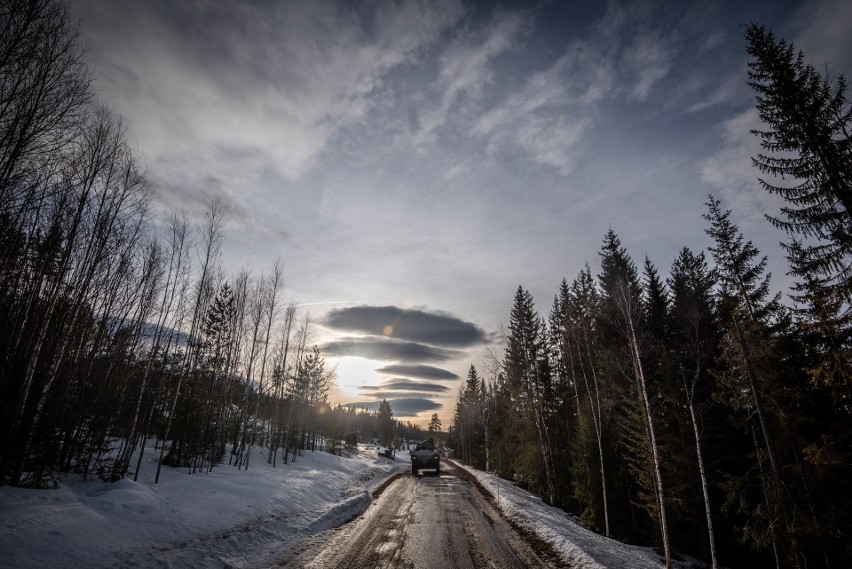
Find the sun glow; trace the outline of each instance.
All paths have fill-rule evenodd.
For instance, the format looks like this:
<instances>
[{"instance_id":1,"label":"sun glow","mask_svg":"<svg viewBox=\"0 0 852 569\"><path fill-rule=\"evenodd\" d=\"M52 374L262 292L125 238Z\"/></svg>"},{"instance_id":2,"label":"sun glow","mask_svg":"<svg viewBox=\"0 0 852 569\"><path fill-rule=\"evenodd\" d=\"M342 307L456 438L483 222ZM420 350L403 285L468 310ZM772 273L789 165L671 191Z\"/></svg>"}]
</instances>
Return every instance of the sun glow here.
<instances>
[{"instance_id":1,"label":"sun glow","mask_svg":"<svg viewBox=\"0 0 852 569\"><path fill-rule=\"evenodd\" d=\"M358 391L361 386L377 386L385 377L375 370L385 364L385 362L352 356L344 356L330 363L336 365L337 389L338 397L332 396L332 403L344 403L364 396ZM338 401L333 401L338 398Z\"/></svg>"}]
</instances>

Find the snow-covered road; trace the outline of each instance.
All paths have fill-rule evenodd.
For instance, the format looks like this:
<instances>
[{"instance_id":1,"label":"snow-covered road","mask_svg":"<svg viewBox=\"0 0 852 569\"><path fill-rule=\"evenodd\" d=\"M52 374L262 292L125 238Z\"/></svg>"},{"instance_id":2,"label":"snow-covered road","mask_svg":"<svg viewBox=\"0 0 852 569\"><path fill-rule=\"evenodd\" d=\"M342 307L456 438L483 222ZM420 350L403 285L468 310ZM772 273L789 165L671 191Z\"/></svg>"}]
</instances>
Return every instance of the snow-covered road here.
<instances>
[{"instance_id":1,"label":"snow-covered road","mask_svg":"<svg viewBox=\"0 0 852 569\"><path fill-rule=\"evenodd\" d=\"M547 553L530 546L500 515L460 469L446 464L440 476L402 476L387 488L358 520L337 531L327 532L310 540L297 552L277 560L276 566L328 569L373 569L377 567L424 569L447 567L466 569L493 567L516 569L565 566L556 558L547 559Z\"/></svg>"}]
</instances>

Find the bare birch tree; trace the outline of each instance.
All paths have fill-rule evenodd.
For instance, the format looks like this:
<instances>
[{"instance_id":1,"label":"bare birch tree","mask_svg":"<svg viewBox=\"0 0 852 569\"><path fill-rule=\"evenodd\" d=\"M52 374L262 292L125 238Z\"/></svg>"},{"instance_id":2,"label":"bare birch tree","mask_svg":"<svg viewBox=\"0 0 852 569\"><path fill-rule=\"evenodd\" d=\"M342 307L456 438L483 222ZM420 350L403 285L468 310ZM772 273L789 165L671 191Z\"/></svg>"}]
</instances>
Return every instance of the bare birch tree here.
<instances>
[{"instance_id":1,"label":"bare birch tree","mask_svg":"<svg viewBox=\"0 0 852 569\"><path fill-rule=\"evenodd\" d=\"M215 197L210 203L205 213L200 237L202 250L200 259L201 265L194 295L194 300L185 354L174 391L164 430L164 442L161 450L154 483L158 483L163 462L166 445L165 441L169 439L175 412L182 385L188 375L194 371L192 367L196 361L197 338L201 312L221 251L222 235L226 220L224 208L221 198ZM175 444L172 440L171 451L175 450Z\"/></svg>"}]
</instances>

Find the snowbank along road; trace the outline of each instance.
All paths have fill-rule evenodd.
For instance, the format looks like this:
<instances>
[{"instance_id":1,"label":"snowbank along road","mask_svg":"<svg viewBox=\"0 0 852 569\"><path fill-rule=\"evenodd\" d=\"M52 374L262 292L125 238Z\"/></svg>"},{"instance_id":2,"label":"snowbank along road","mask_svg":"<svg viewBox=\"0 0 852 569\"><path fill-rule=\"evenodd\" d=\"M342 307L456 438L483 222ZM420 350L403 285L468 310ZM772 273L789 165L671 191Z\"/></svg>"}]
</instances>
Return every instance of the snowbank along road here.
<instances>
[{"instance_id":1,"label":"snowbank along road","mask_svg":"<svg viewBox=\"0 0 852 569\"><path fill-rule=\"evenodd\" d=\"M428 474L422 477L404 476L397 479L383 492L360 518L344 526L313 537L302 543L290 557L278 561L277 566L325 569L339 568L354 569L394 568L421 569L442 567L451 568L526 568L562 566L551 555L535 545L529 544L505 521L463 471L445 462L440 477Z\"/></svg>"}]
</instances>

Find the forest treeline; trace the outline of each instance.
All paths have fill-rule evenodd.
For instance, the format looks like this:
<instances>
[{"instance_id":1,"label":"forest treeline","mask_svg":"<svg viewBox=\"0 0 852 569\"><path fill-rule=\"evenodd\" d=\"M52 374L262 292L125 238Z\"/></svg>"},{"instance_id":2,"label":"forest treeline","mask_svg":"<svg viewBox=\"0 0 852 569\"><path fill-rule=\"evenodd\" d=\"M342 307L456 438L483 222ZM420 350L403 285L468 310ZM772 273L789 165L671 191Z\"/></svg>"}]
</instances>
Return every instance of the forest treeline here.
<instances>
[{"instance_id":1,"label":"forest treeline","mask_svg":"<svg viewBox=\"0 0 852 569\"><path fill-rule=\"evenodd\" d=\"M223 202L213 198L199 223L191 223L186 215L174 214L159 223L151 216L151 189L119 119L96 100L76 27L63 4L52 0L10 0L0 10L0 362L0 483L41 487L55 485L57 475L68 472L110 480L139 474L144 439L155 438L158 481L162 463L201 472L224 462L248 469L252 446L263 446L268 462L291 461L301 449L322 447L337 452L348 432L370 439L389 429L414 439L411 427L366 411L331 407L326 398L334 374L314 344L312 321L284 296L284 269L280 260L259 277L244 270L227 276L220 261L226 217Z\"/></svg>"},{"instance_id":2,"label":"forest treeline","mask_svg":"<svg viewBox=\"0 0 852 569\"><path fill-rule=\"evenodd\" d=\"M852 395L852 268L852 143L845 78L817 72L791 44L752 24L746 31L750 78L763 128L757 131L764 152L752 158L761 187L785 200L780 213L765 216L787 236L783 244L794 285L787 296L772 293L765 256L744 236L720 201L709 195L704 216L708 251L680 250L664 278L647 257L639 268L613 229L604 236L596 269L587 264L575 277L561 282L548 315L538 315L531 293L519 286L512 305L503 354L492 355L484 376L472 365L458 399L450 440L462 461L518 482L551 503L574 513L597 531L626 541L657 546L670 566L672 556L689 553L715 567L847 567L852 559Z\"/></svg>"}]
</instances>

